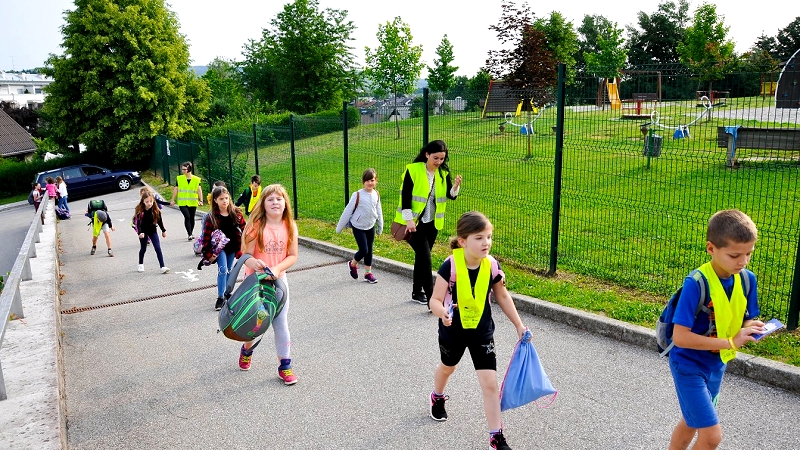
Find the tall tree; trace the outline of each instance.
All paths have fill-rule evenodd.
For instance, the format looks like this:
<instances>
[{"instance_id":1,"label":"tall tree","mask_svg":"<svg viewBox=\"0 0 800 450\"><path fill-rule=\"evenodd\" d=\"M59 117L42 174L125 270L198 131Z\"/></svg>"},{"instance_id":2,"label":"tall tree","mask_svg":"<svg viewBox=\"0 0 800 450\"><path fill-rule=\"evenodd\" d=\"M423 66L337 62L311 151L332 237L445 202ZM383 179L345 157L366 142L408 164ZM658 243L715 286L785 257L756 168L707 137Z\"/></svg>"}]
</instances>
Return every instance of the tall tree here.
<instances>
[{"instance_id":1,"label":"tall tree","mask_svg":"<svg viewBox=\"0 0 800 450\"><path fill-rule=\"evenodd\" d=\"M365 74L372 82L377 91L384 93L394 93L394 99L395 119L398 139L400 138L399 115L397 111L397 97L401 94L410 94L416 87L416 82L424 66L421 61L422 47L412 45L413 38L409 26L398 16L391 22L387 22L383 25L379 25L377 35L379 46L373 50L365 46L366 64Z\"/></svg>"},{"instance_id":2,"label":"tall tree","mask_svg":"<svg viewBox=\"0 0 800 450\"><path fill-rule=\"evenodd\" d=\"M503 11L498 25L491 25L489 29L496 31L499 43L511 47L500 50L490 50L486 64L486 69L491 76L519 90L524 99L540 106L552 101L552 89L557 83L557 62L544 32L533 27L535 17L526 2L518 9L512 0L505 0L501 7Z\"/></svg>"},{"instance_id":3,"label":"tall tree","mask_svg":"<svg viewBox=\"0 0 800 450\"><path fill-rule=\"evenodd\" d=\"M60 144L78 150L78 143L84 143L88 149L116 162L146 159L149 155L153 137L158 134L180 137L192 130L207 109L210 95L208 87L189 70L189 51L184 36L180 34L177 16L166 8L163 0L76 0L76 9L65 13L65 24L62 28L64 54L49 56L47 73L55 79L47 88L48 94L42 112L49 123L49 134Z\"/></svg>"},{"instance_id":4,"label":"tall tree","mask_svg":"<svg viewBox=\"0 0 800 450\"><path fill-rule=\"evenodd\" d=\"M428 66L428 86L433 91L444 93L448 91L455 83L455 73L459 67L450 65L454 59L453 47L445 34L436 51L438 58L435 58L433 67Z\"/></svg>"},{"instance_id":5,"label":"tall tree","mask_svg":"<svg viewBox=\"0 0 800 450\"><path fill-rule=\"evenodd\" d=\"M796 17L789 25L779 31L776 37L777 42L776 49L776 57L784 61L791 57L800 47L800 17Z\"/></svg>"},{"instance_id":6,"label":"tall tree","mask_svg":"<svg viewBox=\"0 0 800 450\"><path fill-rule=\"evenodd\" d=\"M678 63L680 59L676 51L676 46L683 38L685 30L689 20L689 5L687 0L679 0L677 4L672 1L666 1L659 4L657 11L649 15L641 11L637 14L638 28L631 25L626 27L628 38L626 46L628 50L628 60L631 65L656 64L671 64Z\"/></svg>"},{"instance_id":7,"label":"tall tree","mask_svg":"<svg viewBox=\"0 0 800 450\"><path fill-rule=\"evenodd\" d=\"M708 82L708 91L712 90L712 82L723 78L730 69L734 53L734 43L726 38L730 27L726 27L716 12L716 5L705 3L696 9L692 23L686 30L684 40L678 44L677 50L682 62L699 75L700 80Z\"/></svg>"},{"instance_id":8,"label":"tall tree","mask_svg":"<svg viewBox=\"0 0 800 450\"><path fill-rule=\"evenodd\" d=\"M578 53L575 55L576 63L580 65L585 65L585 54L590 53L596 53L599 51L598 42L598 37L605 33L615 25L603 15L585 15L580 27L577 30L579 35L578 44Z\"/></svg>"},{"instance_id":9,"label":"tall tree","mask_svg":"<svg viewBox=\"0 0 800 450\"><path fill-rule=\"evenodd\" d=\"M280 107L304 114L340 107L343 99L352 97L351 75L354 70L354 57L349 42L355 26L352 21L347 20L347 11L328 8L320 12L318 0L295 0L285 6L270 23L272 28L262 30L261 42L250 41L244 51L247 82L267 101L277 100ZM264 81L277 88L258 92L260 88L253 86L252 81Z\"/></svg>"},{"instance_id":10,"label":"tall tree","mask_svg":"<svg viewBox=\"0 0 800 450\"><path fill-rule=\"evenodd\" d=\"M574 29L572 22L566 20L562 14L553 10L547 19L538 18L534 22L533 27L538 30L542 31L546 36L548 47L557 63L564 63L567 68L566 76L568 85L574 81L575 73L575 55L578 51L578 36Z\"/></svg>"},{"instance_id":11,"label":"tall tree","mask_svg":"<svg viewBox=\"0 0 800 450\"><path fill-rule=\"evenodd\" d=\"M624 67L627 57L627 51L624 46L624 39L622 36L622 31L614 24L602 33L598 34L597 39L597 51L588 53L584 55L586 62L586 68L588 72L604 78L615 78L619 76L620 70Z\"/></svg>"}]
</instances>

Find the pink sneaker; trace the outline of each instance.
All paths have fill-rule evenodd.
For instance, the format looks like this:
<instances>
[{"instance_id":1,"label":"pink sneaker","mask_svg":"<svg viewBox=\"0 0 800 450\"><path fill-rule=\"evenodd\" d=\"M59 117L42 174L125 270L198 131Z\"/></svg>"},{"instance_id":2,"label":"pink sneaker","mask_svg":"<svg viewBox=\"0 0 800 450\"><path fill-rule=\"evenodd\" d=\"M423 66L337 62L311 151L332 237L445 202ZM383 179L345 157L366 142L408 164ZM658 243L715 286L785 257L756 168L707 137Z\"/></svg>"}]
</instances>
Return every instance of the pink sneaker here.
<instances>
[{"instance_id":1,"label":"pink sneaker","mask_svg":"<svg viewBox=\"0 0 800 450\"><path fill-rule=\"evenodd\" d=\"M279 369L278 372L279 376L283 381L285 385L292 385L298 382L297 377L293 373L292 367L289 367L285 369Z\"/></svg>"},{"instance_id":2,"label":"pink sneaker","mask_svg":"<svg viewBox=\"0 0 800 450\"><path fill-rule=\"evenodd\" d=\"M352 265L352 261L349 261L348 264L350 275L353 279L357 279L358 277L357 263L356 266L354 266Z\"/></svg>"},{"instance_id":3,"label":"pink sneaker","mask_svg":"<svg viewBox=\"0 0 800 450\"><path fill-rule=\"evenodd\" d=\"M373 284L377 283L377 280L375 276L370 272L369 272L365 274L364 278L368 283Z\"/></svg>"},{"instance_id":4,"label":"pink sneaker","mask_svg":"<svg viewBox=\"0 0 800 450\"><path fill-rule=\"evenodd\" d=\"M239 362L239 366L242 371L246 371L250 369L251 363L252 354L252 350L246 352L243 344L241 348Z\"/></svg>"}]
</instances>

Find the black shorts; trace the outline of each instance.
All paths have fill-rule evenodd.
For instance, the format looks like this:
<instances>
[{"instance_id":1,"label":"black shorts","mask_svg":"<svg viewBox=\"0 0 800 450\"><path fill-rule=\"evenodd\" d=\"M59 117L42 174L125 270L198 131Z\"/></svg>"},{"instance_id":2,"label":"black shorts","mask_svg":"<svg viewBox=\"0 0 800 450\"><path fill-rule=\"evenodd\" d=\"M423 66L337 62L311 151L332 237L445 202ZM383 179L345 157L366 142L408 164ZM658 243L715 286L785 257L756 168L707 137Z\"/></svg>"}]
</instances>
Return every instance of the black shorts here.
<instances>
[{"instance_id":1,"label":"black shorts","mask_svg":"<svg viewBox=\"0 0 800 450\"><path fill-rule=\"evenodd\" d=\"M441 361L445 366L453 367L457 365L462 357L466 349L469 349L475 370L492 370L496 371L496 358L495 347L493 337L483 342L474 342L470 344L460 342L456 342L439 338L440 353Z\"/></svg>"}]
</instances>

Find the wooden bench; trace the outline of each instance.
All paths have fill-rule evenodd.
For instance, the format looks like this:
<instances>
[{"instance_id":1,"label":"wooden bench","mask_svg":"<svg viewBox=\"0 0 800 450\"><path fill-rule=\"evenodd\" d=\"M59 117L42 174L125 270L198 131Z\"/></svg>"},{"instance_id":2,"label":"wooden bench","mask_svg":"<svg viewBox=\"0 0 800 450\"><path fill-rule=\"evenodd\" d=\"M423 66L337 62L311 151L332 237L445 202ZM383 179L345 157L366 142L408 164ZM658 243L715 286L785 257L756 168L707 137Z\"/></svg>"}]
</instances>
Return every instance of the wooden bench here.
<instances>
[{"instance_id":1,"label":"wooden bench","mask_svg":"<svg viewBox=\"0 0 800 450\"><path fill-rule=\"evenodd\" d=\"M734 159L736 150L740 148L766 150L775 150L800 151L800 128L761 128L739 127L735 131L735 137L733 127L727 127L721 126L717 128L717 139L718 147L723 147L728 148L726 164L727 167L733 167L735 163Z\"/></svg>"},{"instance_id":2,"label":"wooden bench","mask_svg":"<svg viewBox=\"0 0 800 450\"><path fill-rule=\"evenodd\" d=\"M650 117L650 111L643 112L643 104L648 103L655 103L659 101L658 94L656 93L633 93L631 99L622 99L622 110L635 110L635 113L623 113L621 118L630 119L644 119Z\"/></svg>"}]
</instances>

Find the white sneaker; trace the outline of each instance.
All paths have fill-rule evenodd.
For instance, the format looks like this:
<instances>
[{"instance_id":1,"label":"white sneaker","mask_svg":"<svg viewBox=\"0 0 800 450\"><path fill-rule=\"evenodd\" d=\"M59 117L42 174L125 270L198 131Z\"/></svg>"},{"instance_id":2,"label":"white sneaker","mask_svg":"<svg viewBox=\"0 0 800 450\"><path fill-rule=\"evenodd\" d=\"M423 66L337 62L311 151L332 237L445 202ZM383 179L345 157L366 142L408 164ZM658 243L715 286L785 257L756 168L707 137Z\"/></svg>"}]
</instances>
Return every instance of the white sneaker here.
<instances>
[{"instance_id":1,"label":"white sneaker","mask_svg":"<svg viewBox=\"0 0 800 450\"><path fill-rule=\"evenodd\" d=\"M162 274L166 274L170 272L170 269L167 267L161 267L161 272Z\"/></svg>"},{"instance_id":2,"label":"white sneaker","mask_svg":"<svg viewBox=\"0 0 800 450\"><path fill-rule=\"evenodd\" d=\"M142 264L138 264L137 267L137 272L144 272L144 265Z\"/></svg>"}]
</instances>

